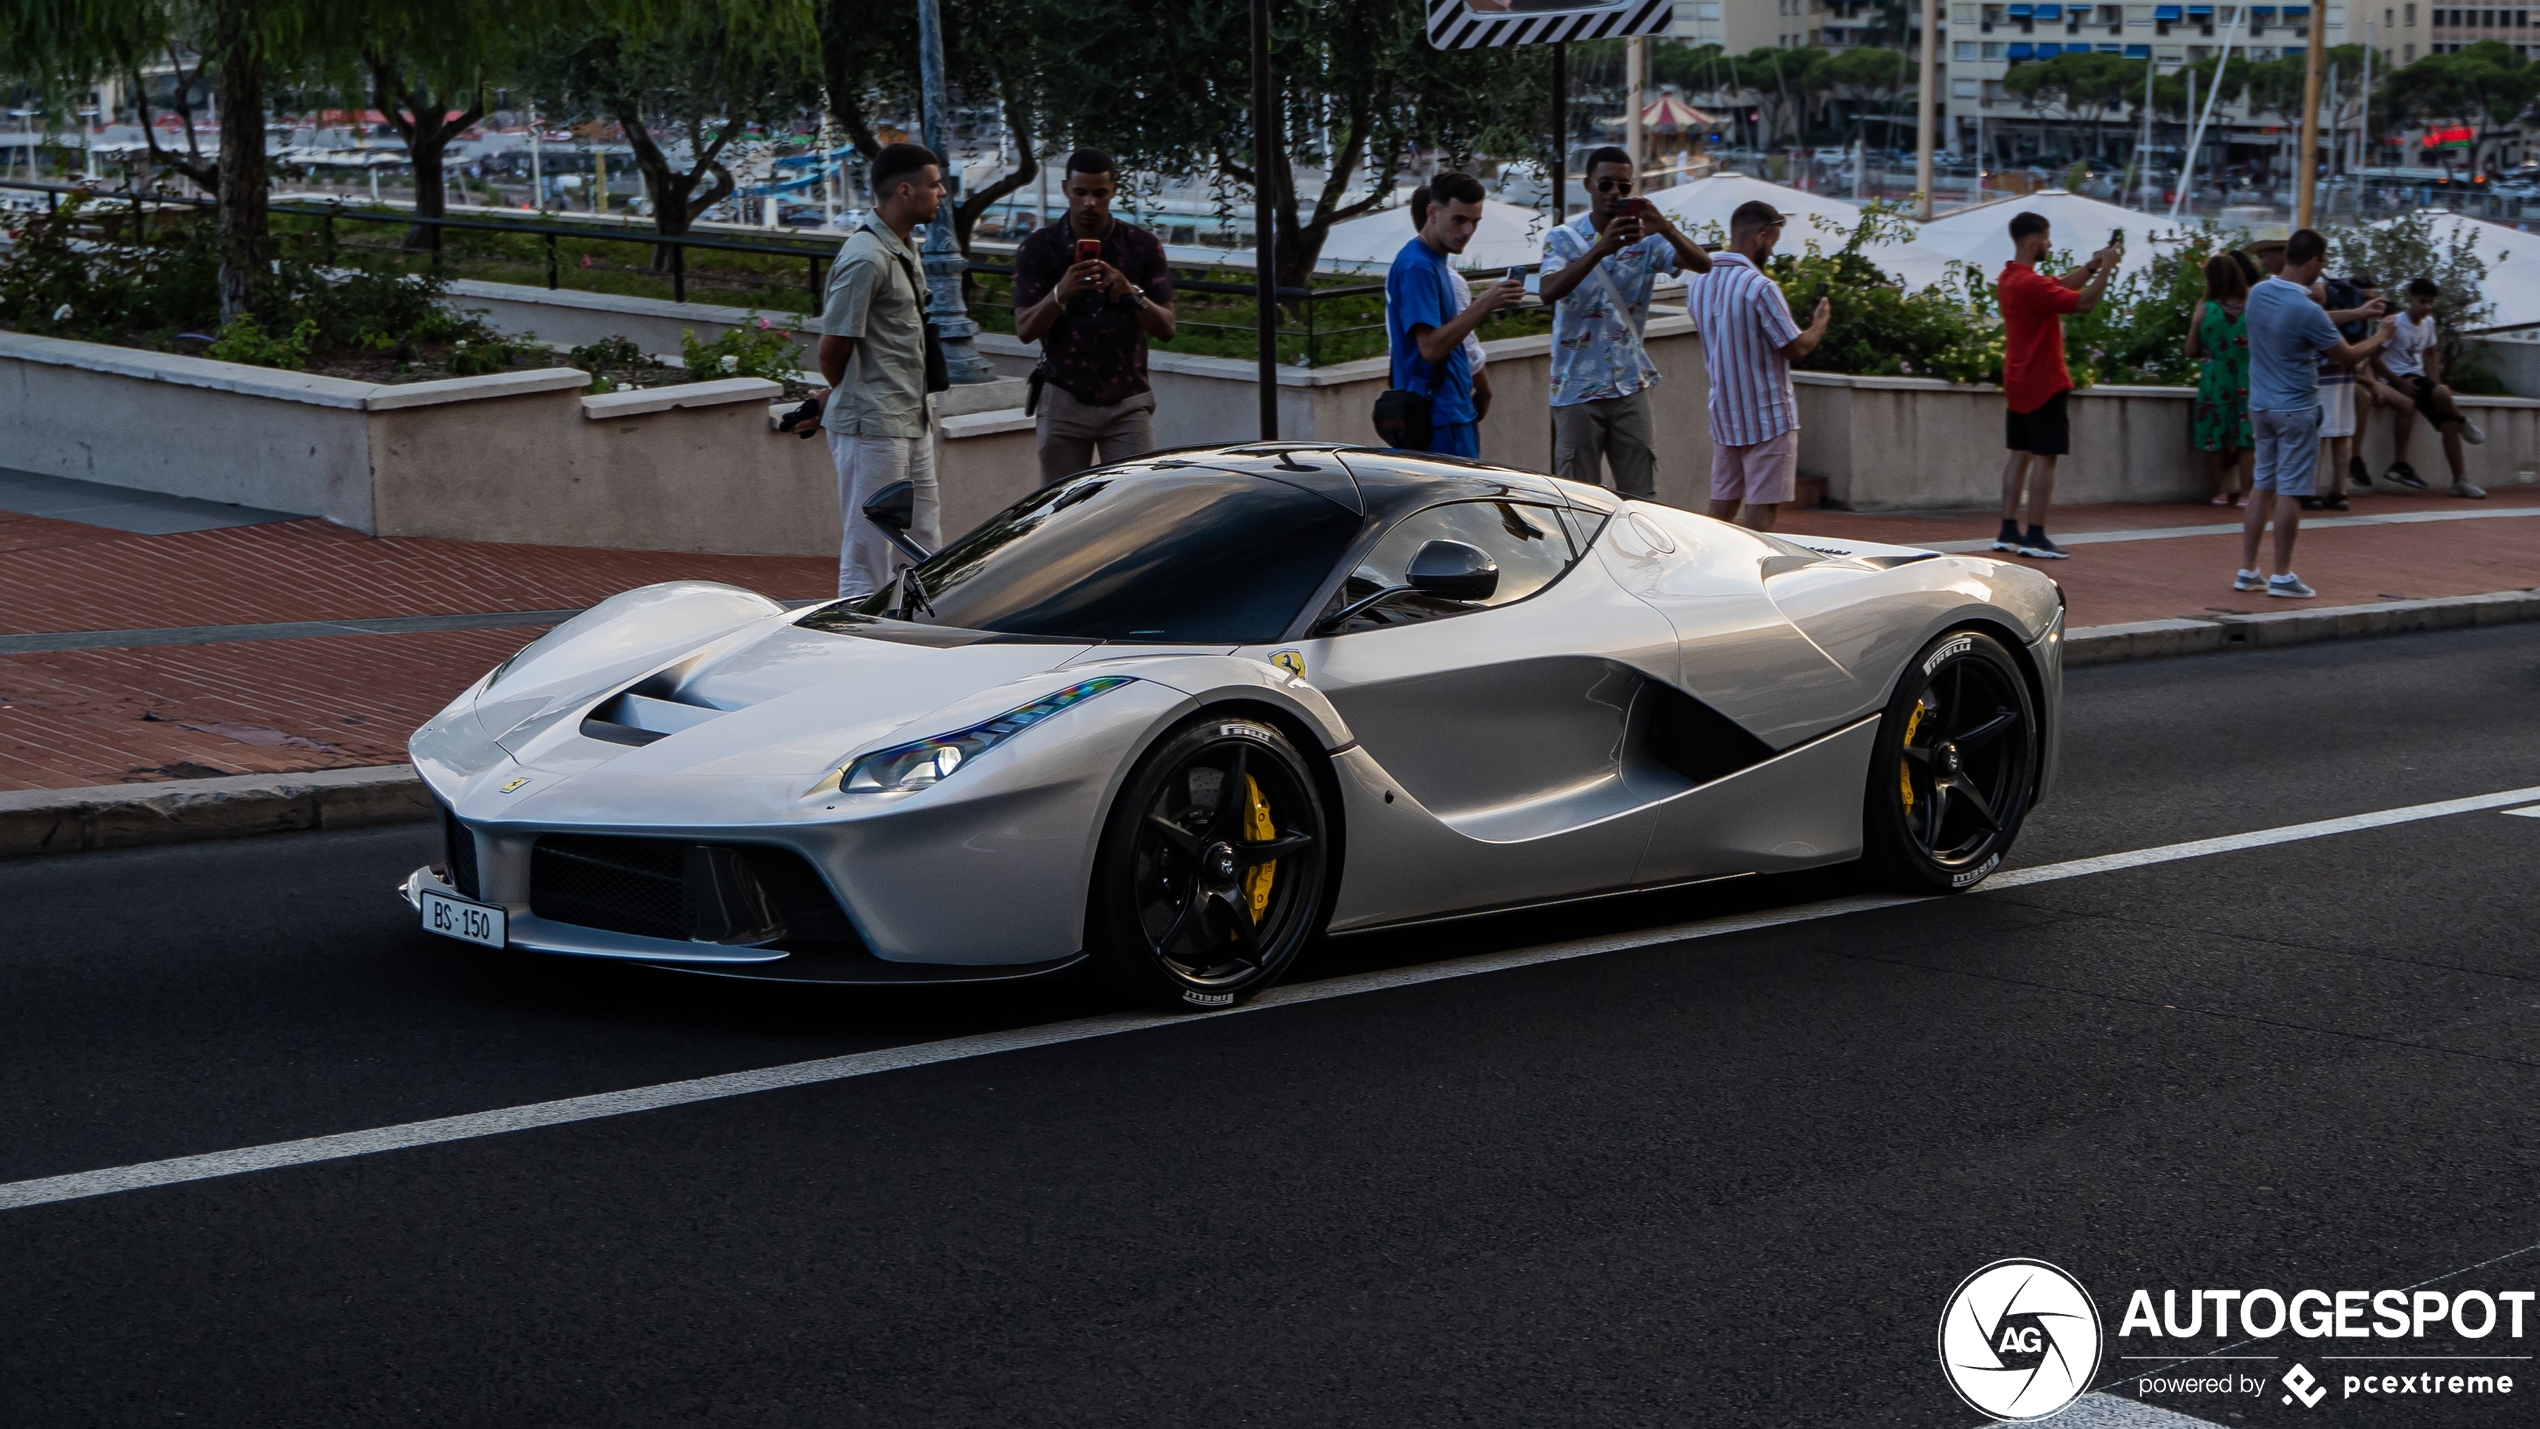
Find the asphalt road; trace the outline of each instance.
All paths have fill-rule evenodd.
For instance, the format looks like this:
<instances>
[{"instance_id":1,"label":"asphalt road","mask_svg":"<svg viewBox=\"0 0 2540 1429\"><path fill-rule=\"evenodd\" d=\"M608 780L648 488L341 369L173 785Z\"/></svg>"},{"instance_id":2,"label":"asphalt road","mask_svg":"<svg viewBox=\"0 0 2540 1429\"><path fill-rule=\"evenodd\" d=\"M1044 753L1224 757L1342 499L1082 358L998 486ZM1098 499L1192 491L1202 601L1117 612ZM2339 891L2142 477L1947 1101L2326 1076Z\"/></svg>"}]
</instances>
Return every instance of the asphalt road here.
<instances>
[{"instance_id":1,"label":"asphalt road","mask_svg":"<svg viewBox=\"0 0 2540 1429\"><path fill-rule=\"evenodd\" d=\"M2489 811L1358 995L691 1106L0 1213L0 1424L1862 1424L1969 1425L1936 1365L1933 1328L1954 1285L2000 1256L2051 1259L2089 1285L2111 1332L2099 1381L2126 1393L2145 1339L2113 1336L2131 1287L2402 1288L2540 1243L2539 820ZM476 952L420 935L391 885L431 852L427 830L394 828L0 864L0 1182L56 1175L1077 1017L1112 1006L1089 987L819 994ZM2018 850L2024 866L2540 784L2540 626L2076 671L2064 787ZM1823 898L1844 886L1813 877L1334 944L1310 954L1308 979ZM2157 1401L2222 1423L2527 1424L2537 1362L2512 1396L2284 1404L2268 1395ZM2540 1287L2540 1251L2444 1284ZM2401 1346L2414 1352L2531 1353L2539 1312L2526 1339ZM2244 1353L2373 1353L2388 1342L2277 1342Z\"/></svg>"}]
</instances>

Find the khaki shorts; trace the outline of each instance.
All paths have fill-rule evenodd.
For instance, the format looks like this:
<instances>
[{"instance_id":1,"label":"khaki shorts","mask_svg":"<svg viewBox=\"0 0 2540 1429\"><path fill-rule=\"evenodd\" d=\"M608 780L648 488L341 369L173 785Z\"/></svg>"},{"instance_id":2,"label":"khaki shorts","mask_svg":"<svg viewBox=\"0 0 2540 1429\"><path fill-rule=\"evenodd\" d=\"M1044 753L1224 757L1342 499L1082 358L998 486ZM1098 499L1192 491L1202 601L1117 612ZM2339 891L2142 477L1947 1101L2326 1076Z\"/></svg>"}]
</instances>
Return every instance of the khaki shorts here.
<instances>
[{"instance_id":1,"label":"khaki shorts","mask_svg":"<svg viewBox=\"0 0 2540 1429\"><path fill-rule=\"evenodd\" d=\"M1796 499L1797 431L1793 428L1763 442L1741 447L1714 445L1710 497L1715 501L1740 501L1757 505L1785 503Z\"/></svg>"}]
</instances>

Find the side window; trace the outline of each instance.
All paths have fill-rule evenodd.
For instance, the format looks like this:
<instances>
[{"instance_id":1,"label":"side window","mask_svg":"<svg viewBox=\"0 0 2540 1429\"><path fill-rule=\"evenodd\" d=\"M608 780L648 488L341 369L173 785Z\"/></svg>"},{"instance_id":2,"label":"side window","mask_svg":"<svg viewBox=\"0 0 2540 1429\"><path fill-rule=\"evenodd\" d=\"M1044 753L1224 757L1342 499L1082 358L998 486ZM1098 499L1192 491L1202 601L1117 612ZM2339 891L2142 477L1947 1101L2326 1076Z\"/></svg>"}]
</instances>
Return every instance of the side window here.
<instances>
[{"instance_id":1,"label":"side window","mask_svg":"<svg viewBox=\"0 0 2540 1429\"><path fill-rule=\"evenodd\" d=\"M1480 548L1498 564L1501 578L1493 595L1488 600L1465 602L1406 592L1353 614L1337 633L1391 627L1502 605L1526 598L1560 578L1576 558L1572 544L1554 508L1504 501L1454 503L1428 508L1403 519L1374 548L1336 594L1326 615L1382 591L1405 584L1407 568L1422 546L1433 540L1459 541Z\"/></svg>"}]
</instances>

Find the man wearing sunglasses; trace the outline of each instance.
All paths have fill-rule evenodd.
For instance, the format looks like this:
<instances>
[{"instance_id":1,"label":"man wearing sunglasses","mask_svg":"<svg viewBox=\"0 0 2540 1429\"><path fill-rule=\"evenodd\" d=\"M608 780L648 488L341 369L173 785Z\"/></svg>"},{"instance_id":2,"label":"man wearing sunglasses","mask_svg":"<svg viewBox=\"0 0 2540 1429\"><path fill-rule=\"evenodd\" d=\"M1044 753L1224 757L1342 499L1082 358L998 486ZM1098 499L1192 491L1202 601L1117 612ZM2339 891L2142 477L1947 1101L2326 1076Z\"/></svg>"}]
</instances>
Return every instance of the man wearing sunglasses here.
<instances>
[{"instance_id":1,"label":"man wearing sunglasses","mask_svg":"<svg viewBox=\"0 0 2540 1429\"><path fill-rule=\"evenodd\" d=\"M1591 152L1585 165L1590 208L1579 218L1552 230L1546 240L1539 296L1554 307L1550 400L1554 417L1555 475L1600 485L1609 466L1615 491L1644 500L1654 494L1654 456L1648 387L1660 377L1642 342L1656 276L1710 270L1710 258L1655 206L1634 196L1634 164L1622 148L1604 147Z\"/></svg>"}]
</instances>

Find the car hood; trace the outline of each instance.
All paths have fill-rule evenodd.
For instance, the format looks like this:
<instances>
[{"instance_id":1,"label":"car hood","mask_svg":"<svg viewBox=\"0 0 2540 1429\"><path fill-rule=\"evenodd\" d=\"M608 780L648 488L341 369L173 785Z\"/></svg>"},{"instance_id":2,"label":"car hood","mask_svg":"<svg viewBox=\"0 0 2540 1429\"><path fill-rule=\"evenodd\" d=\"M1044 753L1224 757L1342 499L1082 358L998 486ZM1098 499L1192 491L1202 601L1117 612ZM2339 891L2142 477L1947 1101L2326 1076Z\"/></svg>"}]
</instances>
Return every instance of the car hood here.
<instances>
[{"instance_id":1,"label":"car hood","mask_svg":"<svg viewBox=\"0 0 2540 1429\"><path fill-rule=\"evenodd\" d=\"M818 775L846 754L909 726L909 739L939 733L924 717L939 711L957 719L974 701L1002 699L1002 687L1056 669L1094 647L1092 643L981 639L879 638L806 629L782 622L737 631L654 668L597 684L499 732L485 731L521 766L553 774L578 774L604 766L627 775L670 776L709 773L728 763L732 777L796 786ZM989 715L1047 692L1024 690Z\"/></svg>"}]
</instances>

